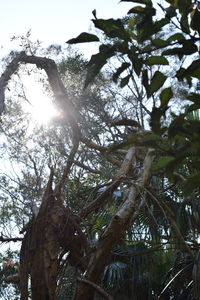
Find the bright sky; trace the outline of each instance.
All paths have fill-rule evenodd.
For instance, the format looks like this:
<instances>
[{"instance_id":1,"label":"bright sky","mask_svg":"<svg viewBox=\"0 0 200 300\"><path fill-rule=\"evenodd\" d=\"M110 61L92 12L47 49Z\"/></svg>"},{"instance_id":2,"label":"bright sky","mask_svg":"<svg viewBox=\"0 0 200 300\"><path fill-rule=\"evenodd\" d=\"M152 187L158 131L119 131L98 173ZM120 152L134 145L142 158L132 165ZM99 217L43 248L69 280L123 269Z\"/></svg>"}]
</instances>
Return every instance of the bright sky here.
<instances>
[{"instance_id":1,"label":"bright sky","mask_svg":"<svg viewBox=\"0 0 200 300\"><path fill-rule=\"evenodd\" d=\"M90 20L92 19L92 12L95 8L97 12L97 17L102 18L120 17L125 15L128 10L133 6L133 3L123 2L119 3L119 0L5 0L1 0L0 21L0 26L1 30L0 41L1 53L12 48L12 44L10 44L10 38L14 35L24 35L30 28L31 30L33 39L38 39L42 41L46 44L64 44L69 39L75 37L82 32L88 30L92 23Z\"/></svg>"},{"instance_id":2,"label":"bright sky","mask_svg":"<svg viewBox=\"0 0 200 300\"><path fill-rule=\"evenodd\" d=\"M66 41L77 36L84 31L88 32L92 25L91 19L93 18L92 11L96 8L97 17L102 18L116 18L124 16L133 5L133 3L127 2L121 2L118 0L0 0L1 4L0 15L0 26L1 30L0 39L0 58L7 55L12 50L16 50L16 42L11 42L11 37L14 36L25 35L31 28L31 41L39 40L42 41L44 47L53 44L67 45ZM29 87L29 101L35 105L34 110L31 114L38 116L37 121L44 121L44 109L46 113L45 96L41 94L41 88L32 79L31 84L32 88ZM82 45L77 45L82 53L89 59L91 55L97 51L97 47L93 43ZM50 118L50 111L47 117ZM42 110L42 103L44 108Z\"/></svg>"}]
</instances>

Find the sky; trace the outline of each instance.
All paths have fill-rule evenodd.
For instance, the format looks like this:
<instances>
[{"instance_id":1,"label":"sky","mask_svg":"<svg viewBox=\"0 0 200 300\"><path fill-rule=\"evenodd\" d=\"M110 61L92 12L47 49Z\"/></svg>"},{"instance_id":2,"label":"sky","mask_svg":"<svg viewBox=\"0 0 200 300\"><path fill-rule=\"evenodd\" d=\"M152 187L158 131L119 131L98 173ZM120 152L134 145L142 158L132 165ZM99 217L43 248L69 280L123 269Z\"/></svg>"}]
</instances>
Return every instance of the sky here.
<instances>
[{"instance_id":1,"label":"sky","mask_svg":"<svg viewBox=\"0 0 200 300\"><path fill-rule=\"evenodd\" d=\"M31 29L31 35L30 39L33 41L40 40L45 48L53 43L67 47L66 41L77 36L82 32L89 32L92 28L92 23L91 19L93 18L92 11L96 8L97 17L102 18L118 18L126 15L127 11L133 6L133 3L127 2L121 2L118 0L0 0L1 7L0 12L0 26L1 30L0 39L0 59L8 55L11 50L16 50L16 42L11 41L11 37L25 35ZM39 115L36 108L39 108L42 116L44 110L41 110L41 103L45 103L44 99L44 95L41 94L41 86L40 86L30 78L29 81L28 91L29 101L35 105L36 109L36 115ZM81 53L84 53L85 57L89 59L92 55L98 51L97 44L93 43L77 45Z\"/></svg>"},{"instance_id":2,"label":"sky","mask_svg":"<svg viewBox=\"0 0 200 300\"><path fill-rule=\"evenodd\" d=\"M0 17L0 26L1 30L0 39L0 46L1 54L6 52L13 47L13 43L10 42L11 37L15 35L25 35L27 31L31 29L31 35L33 40L39 39L46 45L55 44L59 44L63 45L67 40L78 36L81 32L85 31L87 32L91 27L92 12L95 8L97 12L97 17L102 18L115 18L124 16L129 9L134 5L129 2L119 2L119 0L0 0L1 4ZM82 51L87 51L88 47L87 45Z\"/></svg>"}]
</instances>

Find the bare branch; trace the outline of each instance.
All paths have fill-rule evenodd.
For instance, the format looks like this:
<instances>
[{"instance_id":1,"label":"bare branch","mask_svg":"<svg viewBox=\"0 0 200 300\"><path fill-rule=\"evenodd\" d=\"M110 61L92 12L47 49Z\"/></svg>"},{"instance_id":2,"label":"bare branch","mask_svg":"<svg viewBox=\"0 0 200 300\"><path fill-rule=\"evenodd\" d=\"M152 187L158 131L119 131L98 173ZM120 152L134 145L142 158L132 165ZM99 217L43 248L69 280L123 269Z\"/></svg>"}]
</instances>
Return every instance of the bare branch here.
<instances>
[{"instance_id":1,"label":"bare branch","mask_svg":"<svg viewBox=\"0 0 200 300\"><path fill-rule=\"evenodd\" d=\"M117 177L115 181L109 185L107 189L98 197L86 207L84 208L80 214L81 217L84 218L90 213L94 211L96 211L101 207L102 207L105 201L117 188L120 184L123 178L127 175L131 165L133 158L135 154L135 148L130 148L126 155L126 156L116 177Z\"/></svg>"},{"instance_id":2,"label":"bare branch","mask_svg":"<svg viewBox=\"0 0 200 300\"><path fill-rule=\"evenodd\" d=\"M79 276L77 279L77 281L78 281L89 285L95 289L98 293L106 299L109 300L113 300L112 296L110 295L100 287L100 286L89 280L80 278Z\"/></svg>"},{"instance_id":3,"label":"bare branch","mask_svg":"<svg viewBox=\"0 0 200 300\"><path fill-rule=\"evenodd\" d=\"M76 160L74 160L74 164L84 169L85 169L85 170L98 175L99 174L101 174L101 172L97 170L93 169L88 166L87 166L84 164Z\"/></svg>"},{"instance_id":4,"label":"bare branch","mask_svg":"<svg viewBox=\"0 0 200 300\"><path fill-rule=\"evenodd\" d=\"M24 239L19 237L13 238L9 238L1 236L0 237L0 242L4 243L13 242L19 242L23 240Z\"/></svg>"}]
</instances>

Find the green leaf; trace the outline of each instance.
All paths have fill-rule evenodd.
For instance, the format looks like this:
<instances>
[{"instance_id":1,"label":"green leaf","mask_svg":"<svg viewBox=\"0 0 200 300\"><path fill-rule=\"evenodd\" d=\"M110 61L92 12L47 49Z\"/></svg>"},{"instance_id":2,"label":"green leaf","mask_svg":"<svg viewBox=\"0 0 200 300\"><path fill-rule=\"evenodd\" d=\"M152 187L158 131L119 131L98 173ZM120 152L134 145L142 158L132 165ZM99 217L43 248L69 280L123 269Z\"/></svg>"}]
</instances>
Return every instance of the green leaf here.
<instances>
[{"instance_id":1,"label":"green leaf","mask_svg":"<svg viewBox=\"0 0 200 300\"><path fill-rule=\"evenodd\" d=\"M154 133L159 134L161 133L161 127L160 120L163 115L163 110L160 108L154 107L152 110L150 124L151 128Z\"/></svg>"},{"instance_id":2,"label":"green leaf","mask_svg":"<svg viewBox=\"0 0 200 300\"><path fill-rule=\"evenodd\" d=\"M136 12L136 14L140 13L138 14L145 13L146 13L146 9L143 7L140 6L136 6L132 8L128 11L128 14L132 14L131 13L135 14Z\"/></svg>"},{"instance_id":3,"label":"green leaf","mask_svg":"<svg viewBox=\"0 0 200 300\"><path fill-rule=\"evenodd\" d=\"M200 59L193 61L191 65L188 67L186 73L187 71L187 75L188 73L193 77L200 79Z\"/></svg>"},{"instance_id":4,"label":"green leaf","mask_svg":"<svg viewBox=\"0 0 200 300\"><path fill-rule=\"evenodd\" d=\"M128 56L132 63L133 67L133 68L135 72L138 76L140 75L143 64L143 59L138 57L138 55L133 52L129 51Z\"/></svg>"},{"instance_id":5,"label":"green leaf","mask_svg":"<svg viewBox=\"0 0 200 300\"><path fill-rule=\"evenodd\" d=\"M92 12L93 15L96 20L97 18L96 13L96 9L95 8Z\"/></svg>"},{"instance_id":6,"label":"green leaf","mask_svg":"<svg viewBox=\"0 0 200 300\"><path fill-rule=\"evenodd\" d=\"M194 30L198 31L199 35L200 33L200 13L198 9L196 8L192 17L191 24L191 28Z\"/></svg>"},{"instance_id":7,"label":"green leaf","mask_svg":"<svg viewBox=\"0 0 200 300\"><path fill-rule=\"evenodd\" d=\"M81 33L78 37L68 40L67 43L70 44L82 43L89 42L95 42L99 41L99 39L96 35L87 33L85 32Z\"/></svg>"},{"instance_id":8,"label":"green leaf","mask_svg":"<svg viewBox=\"0 0 200 300\"><path fill-rule=\"evenodd\" d=\"M127 69L130 65L130 63L124 62L126 63L122 63L122 64L113 75L113 81L116 82L118 78L121 74L121 73Z\"/></svg>"},{"instance_id":9,"label":"green leaf","mask_svg":"<svg viewBox=\"0 0 200 300\"><path fill-rule=\"evenodd\" d=\"M181 133L179 132L183 130L184 119L184 115L179 115L181 116L176 117L171 123L168 130L168 134L169 138L171 138L177 135L177 133Z\"/></svg>"},{"instance_id":10,"label":"green leaf","mask_svg":"<svg viewBox=\"0 0 200 300\"><path fill-rule=\"evenodd\" d=\"M166 41L162 39L158 38L152 40L152 44L157 47L164 47L170 44Z\"/></svg>"},{"instance_id":11,"label":"green leaf","mask_svg":"<svg viewBox=\"0 0 200 300\"><path fill-rule=\"evenodd\" d=\"M168 104L169 100L173 97L173 93L171 88L169 87L170 88L166 88L163 90L162 91L160 95L161 107L166 107Z\"/></svg>"},{"instance_id":12,"label":"green leaf","mask_svg":"<svg viewBox=\"0 0 200 300\"><path fill-rule=\"evenodd\" d=\"M183 10L182 16L180 20L181 28L184 33L190 34L190 29L188 20L189 20L188 16L189 12L189 10ZM186 0L182 1L182 4L184 1Z\"/></svg>"},{"instance_id":13,"label":"green leaf","mask_svg":"<svg viewBox=\"0 0 200 300\"><path fill-rule=\"evenodd\" d=\"M120 83L120 87L122 88L126 86L127 85L128 85L130 77L132 76L130 75L128 75L122 79Z\"/></svg>"},{"instance_id":14,"label":"green leaf","mask_svg":"<svg viewBox=\"0 0 200 300\"><path fill-rule=\"evenodd\" d=\"M166 80L167 77L162 73L160 71L156 71L151 81L148 91L148 97L149 97L160 88L161 88Z\"/></svg>"},{"instance_id":15,"label":"green leaf","mask_svg":"<svg viewBox=\"0 0 200 300\"><path fill-rule=\"evenodd\" d=\"M153 169L154 171L165 168L169 163L175 160L176 159L172 156L165 156L161 158L154 164Z\"/></svg>"},{"instance_id":16,"label":"green leaf","mask_svg":"<svg viewBox=\"0 0 200 300\"><path fill-rule=\"evenodd\" d=\"M170 42L175 41L181 41L185 40L185 38L183 34L181 33L176 33L172 35L166 40Z\"/></svg>"},{"instance_id":17,"label":"green leaf","mask_svg":"<svg viewBox=\"0 0 200 300\"><path fill-rule=\"evenodd\" d=\"M196 45L193 40L185 40L181 42L182 45L183 46L179 48L175 48L169 49L163 52L162 55L180 55L178 56L188 55L192 54L198 51L198 49Z\"/></svg>"},{"instance_id":18,"label":"green leaf","mask_svg":"<svg viewBox=\"0 0 200 300\"><path fill-rule=\"evenodd\" d=\"M190 13L191 1L192 0L183 0L185 1L181 0L176 1L179 2L176 4L178 4L177 6L180 12L180 13L184 13L188 15Z\"/></svg>"},{"instance_id":19,"label":"green leaf","mask_svg":"<svg viewBox=\"0 0 200 300\"><path fill-rule=\"evenodd\" d=\"M106 19L108 20L102 19L94 19L96 20L92 20L96 28L97 28L103 31L108 37L113 38L118 38L124 40L130 40L130 37L128 33L125 29L123 23L120 19Z\"/></svg>"},{"instance_id":20,"label":"green leaf","mask_svg":"<svg viewBox=\"0 0 200 300\"><path fill-rule=\"evenodd\" d=\"M169 19L174 18L172 17L176 16L176 8L172 6L169 6L169 7L165 9L166 13L166 17Z\"/></svg>"},{"instance_id":21,"label":"green leaf","mask_svg":"<svg viewBox=\"0 0 200 300\"><path fill-rule=\"evenodd\" d=\"M145 88L147 94L148 94L149 86L148 71L146 68L142 73L142 83Z\"/></svg>"},{"instance_id":22,"label":"green leaf","mask_svg":"<svg viewBox=\"0 0 200 300\"><path fill-rule=\"evenodd\" d=\"M182 78L190 76L197 78L198 79L200 79L200 59L196 59L198 60L193 61L190 66L186 69L182 68L179 69L177 73L177 77L180 79L184 79Z\"/></svg>"},{"instance_id":23,"label":"green leaf","mask_svg":"<svg viewBox=\"0 0 200 300\"><path fill-rule=\"evenodd\" d=\"M190 93L192 94L188 94L190 95L186 98L189 100L195 103L200 104L200 94L194 93Z\"/></svg>"},{"instance_id":24,"label":"green leaf","mask_svg":"<svg viewBox=\"0 0 200 300\"><path fill-rule=\"evenodd\" d=\"M167 65L169 64L168 60L164 57L160 56L152 56L148 58L145 62L146 64L150 66L155 65Z\"/></svg>"},{"instance_id":25,"label":"green leaf","mask_svg":"<svg viewBox=\"0 0 200 300\"><path fill-rule=\"evenodd\" d=\"M108 58L109 58L114 55L115 49L116 48L111 45L107 44L105 45L101 45L99 49L100 51L100 52L92 56L88 64L88 70L85 83L85 87L86 87L93 81L96 76L100 71L102 67L106 64Z\"/></svg>"},{"instance_id":26,"label":"green leaf","mask_svg":"<svg viewBox=\"0 0 200 300\"><path fill-rule=\"evenodd\" d=\"M153 34L155 34L161 30L161 28L168 24L169 24L169 20L167 18L163 18L157 21L153 24Z\"/></svg>"}]
</instances>

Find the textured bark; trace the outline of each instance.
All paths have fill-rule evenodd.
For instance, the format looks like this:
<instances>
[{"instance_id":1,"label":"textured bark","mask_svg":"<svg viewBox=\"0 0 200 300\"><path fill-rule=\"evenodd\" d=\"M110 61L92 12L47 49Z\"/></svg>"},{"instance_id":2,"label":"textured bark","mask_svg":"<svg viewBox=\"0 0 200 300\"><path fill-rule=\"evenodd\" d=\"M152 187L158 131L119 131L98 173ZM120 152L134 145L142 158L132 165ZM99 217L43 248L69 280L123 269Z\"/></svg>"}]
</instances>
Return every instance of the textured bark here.
<instances>
[{"instance_id":1,"label":"textured bark","mask_svg":"<svg viewBox=\"0 0 200 300\"><path fill-rule=\"evenodd\" d=\"M59 269L59 255L62 249L67 252L71 252L69 260L71 265L79 265L80 270L85 271L87 264L82 255L87 252L87 243L85 237L80 228L79 219L71 214L69 210L65 208L56 196L55 192L52 188L52 174L51 176L44 195L40 209L37 217L32 219L27 229L25 237L22 243L20 263L20 275L21 297L22 300L28 300L28 276L30 273L31 281L32 300L42 299L51 300L56 300L57 285L57 281ZM74 239L76 236L76 242Z\"/></svg>"},{"instance_id":2,"label":"textured bark","mask_svg":"<svg viewBox=\"0 0 200 300\"><path fill-rule=\"evenodd\" d=\"M7 84L11 77L18 69L19 65L23 63L28 64L34 64L39 68L44 69L47 75L49 83L54 94L57 104L63 110L64 119L71 127L73 135L73 146L68 159L67 163L60 181L54 190L52 189L53 171L51 173L47 187L41 203L38 215L32 218L25 230L26 232L22 244L20 255L20 278L21 300L28 300L28 276L31 276L32 300L52 300L56 299L57 278L59 269L59 254L61 248L65 248L66 251L70 251L75 233L79 240L83 241L84 237L75 218L63 206L61 200L62 189L65 183L74 160L75 155L79 145L80 136L80 132L77 121L79 117L73 106L68 99L66 90L60 78L57 68L56 63L52 60L44 57L30 56L23 52L15 54L11 63L6 67L5 71L0 78L0 114L4 111L5 91ZM82 241L82 246L74 250L81 255L76 259L82 259L81 254L82 248L86 243ZM78 265L84 270L83 262L81 260ZM71 264L75 260L72 253L71 258Z\"/></svg>"},{"instance_id":3,"label":"textured bark","mask_svg":"<svg viewBox=\"0 0 200 300\"><path fill-rule=\"evenodd\" d=\"M153 159L152 152L153 151L149 150L145 158L141 172L136 182L133 182L126 200L122 206L112 219L110 223L100 239L96 248L96 250L93 254L90 260L88 268L85 275L85 278L94 283L98 283L99 280L106 264L111 251L120 241L123 237L131 222L132 222L137 218L141 205L136 206L140 193L144 190L145 186L149 183L151 173L150 171ZM76 296L76 300L93 300L95 291L90 284L89 285L80 284L79 290L77 292ZM127 156L132 152L132 156L133 154L132 149L130 149ZM127 163L124 163L126 167L127 167ZM144 205L144 202L141 203Z\"/></svg>"},{"instance_id":4,"label":"textured bark","mask_svg":"<svg viewBox=\"0 0 200 300\"><path fill-rule=\"evenodd\" d=\"M77 268L85 275L80 281L76 296L76 300L90 300L94 298L95 290L98 290L98 284L107 261L112 249L120 242L129 226L137 217L142 206L145 205L145 200L140 201L140 195L150 179L150 169L153 158L150 150L144 160L143 167L139 175L133 174L134 169L135 149L131 147L128 151L120 150L116 150L120 156L119 160L107 153L108 148L96 144L81 135L78 123L80 116L68 99L66 90L59 76L56 64L53 60L42 57L30 56L22 52L15 55L14 59L8 66L0 79L0 114L4 107L5 90L7 83L12 75L16 72L20 63L27 63L34 64L45 71L56 100L63 112L66 121L71 128L73 135L73 146L67 163L60 181L57 185L54 190L52 189L53 171L51 173L47 187L38 214L34 216L27 226L25 236L22 244L20 256L20 276L21 300L28 300L28 276L31 276L32 300L56 300L57 280L59 269L59 256L61 249L65 252L70 253L68 257L68 263ZM72 215L69 210L62 205L61 197L63 187L66 182L78 148L80 139L87 146L96 150L103 154L111 163L120 167L119 171L116 177L106 190L94 201L82 210L79 217ZM96 247L91 254L86 236L81 230L80 220L95 210L96 211L104 206L105 201L121 183L125 178L127 181L127 175L135 178L130 186L127 198L122 206L114 216L102 235ZM120 161L125 153L124 163ZM99 286L99 291L102 291Z\"/></svg>"}]
</instances>

